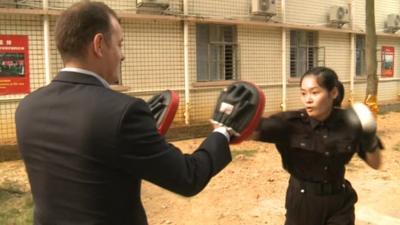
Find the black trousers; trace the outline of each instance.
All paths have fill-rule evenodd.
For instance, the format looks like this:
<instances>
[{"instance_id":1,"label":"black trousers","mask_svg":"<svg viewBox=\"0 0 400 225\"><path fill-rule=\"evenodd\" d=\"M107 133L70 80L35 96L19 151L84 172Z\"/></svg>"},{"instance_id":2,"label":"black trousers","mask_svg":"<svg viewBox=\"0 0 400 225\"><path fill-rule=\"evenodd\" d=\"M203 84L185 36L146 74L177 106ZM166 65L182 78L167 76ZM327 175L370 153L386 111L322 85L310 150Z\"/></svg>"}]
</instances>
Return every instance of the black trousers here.
<instances>
[{"instance_id":1,"label":"black trousers","mask_svg":"<svg viewBox=\"0 0 400 225\"><path fill-rule=\"evenodd\" d=\"M354 225L355 221L354 206L358 198L355 191L347 180L344 182L343 189L335 192L317 192L309 185L291 177L289 181L289 185L287 190L285 206L286 208L286 218L285 225Z\"/></svg>"}]
</instances>

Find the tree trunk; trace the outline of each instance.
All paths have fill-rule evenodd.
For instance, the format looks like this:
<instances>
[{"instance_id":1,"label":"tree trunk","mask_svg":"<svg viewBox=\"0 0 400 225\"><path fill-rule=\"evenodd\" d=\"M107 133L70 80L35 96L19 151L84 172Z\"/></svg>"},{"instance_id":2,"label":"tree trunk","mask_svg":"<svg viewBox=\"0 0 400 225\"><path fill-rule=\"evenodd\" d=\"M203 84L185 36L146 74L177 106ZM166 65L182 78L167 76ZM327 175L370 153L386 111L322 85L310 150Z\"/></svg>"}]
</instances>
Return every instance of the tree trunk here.
<instances>
[{"instance_id":1,"label":"tree trunk","mask_svg":"<svg viewBox=\"0 0 400 225\"><path fill-rule=\"evenodd\" d=\"M366 45L365 52L366 62L367 84L365 102L369 107L376 117L379 110L377 102L378 81L377 72L377 41L375 21L375 7L374 0L366 0Z\"/></svg>"}]
</instances>

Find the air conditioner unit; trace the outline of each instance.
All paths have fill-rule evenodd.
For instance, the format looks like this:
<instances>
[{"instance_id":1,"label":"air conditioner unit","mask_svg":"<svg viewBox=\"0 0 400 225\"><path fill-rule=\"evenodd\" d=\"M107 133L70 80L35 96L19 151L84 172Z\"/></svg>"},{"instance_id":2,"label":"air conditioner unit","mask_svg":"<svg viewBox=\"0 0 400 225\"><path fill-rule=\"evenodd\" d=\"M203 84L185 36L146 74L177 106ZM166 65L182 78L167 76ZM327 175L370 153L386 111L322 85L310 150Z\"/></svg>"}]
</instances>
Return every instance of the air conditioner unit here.
<instances>
[{"instance_id":1,"label":"air conditioner unit","mask_svg":"<svg viewBox=\"0 0 400 225\"><path fill-rule=\"evenodd\" d=\"M251 5L251 14L256 15L262 15L271 17L272 16L276 15L276 0L252 0Z\"/></svg>"},{"instance_id":2,"label":"air conditioner unit","mask_svg":"<svg viewBox=\"0 0 400 225\"><path fill-rule=\"evenodd\" d=\"M349 9L347 7L341 6L331 6L329 10L329 18L328 18L330 23L335 25L338 27L340 27L347 23L351 22L350 21Z\"/></svg>"},{"instance_id":3,"label":"air conditioner unit","mask_svg":"<svg viewBox=\"0 0 400 225\"><path fill-rule=\"evenodd\" d=\"M136 7L138 8L142 7L155 8L160 8L165 9L169 7L169 0L137 0L136 3Z\"/></svg>"},{"instance_id":4,"label":"air conditioner unit","mask_svg":"<svg viewBox=\"0 0 400 225\"><path fill-rule=\"evenodd\" d=\"M29 3L27 3L27 0L0 0L0 8L6 7L7 8L29 8Z\"/></svg>"},{"instance_id":5,"label":"air conditioner unit","mask_svg":"<svg viewBox=\"0 0 400 225\"><path fill-rule=\"evenodd\" d=\"M389 32L394 33L400 29L400 15L398 14L389 14L385 23L385 31Z\"/></svg>"}]
</instances>

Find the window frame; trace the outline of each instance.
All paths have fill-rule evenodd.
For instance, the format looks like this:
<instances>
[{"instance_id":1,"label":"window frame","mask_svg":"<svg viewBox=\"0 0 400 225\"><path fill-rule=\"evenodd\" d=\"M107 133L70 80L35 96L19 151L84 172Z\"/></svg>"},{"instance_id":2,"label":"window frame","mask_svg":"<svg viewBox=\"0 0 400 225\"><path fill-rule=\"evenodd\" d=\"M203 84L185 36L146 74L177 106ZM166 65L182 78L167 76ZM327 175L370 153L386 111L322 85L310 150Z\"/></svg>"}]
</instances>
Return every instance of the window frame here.
<instances>
[{"instance_id":1,"label":"window frame","mask_svg":"<svg viewBox=\"0 0 400 225\"><path fill-rule=\"evenodd\" d=\"M235 25L204 24L196 24L196 63L197 67L196 72L196 82L200 83L209 82L226 83L223 81L234 81L239 79L238 66L238 52L237 33L237 29ZM227 58L230 58L230 64L227 63ZM203 40L205 39L204 33L207 37L207 40Z\"/></svg>"},{"instance_id":2,"label":"window frame","mask_svg":"<svg viewBox=\"0 0 400 225\"><path fill-rule=\"evenodd\" d=\"M322 61L325 65L325 59L321 60L319 58L320 53L319 52L320 49L324 50L323 55L325 58L325 48L318 46L318 31L300 30L296 29L294 30L290 30L289 37L289 80L298 80L305 72L313 67L318 66ZM305 55L305 59L299 59L301 55ZM312 54L313 59L310 62L310 54ZM293 40L293 36L295 36L296 40ZM312 40L309 38L312 37ZM300 39L303 38L303 40ZM301 62L298 61L301 60ZM302 68L299 67L302 66Z\"/></svg>"},{"instance_id":3,"label":"window frame","mask_svg":"<svg viewBox=\"0 0 400 225\"><path fill-rule=\"evenodd\" d=\"M358 78L362 78L366 77L366 71L365 52L365 48L366 44L365 35L360 34L356 34L355 37L355 56L354 54L355 60L355 77ZM362 43L362 47L363 48L359 49L358 41L359 39ZM358 63L360 63L360 72L358 72ZM360 52L361 56L359 58L357 54ZM357 61L360 59L362 61Z\"/></svg>"}]
</instances>

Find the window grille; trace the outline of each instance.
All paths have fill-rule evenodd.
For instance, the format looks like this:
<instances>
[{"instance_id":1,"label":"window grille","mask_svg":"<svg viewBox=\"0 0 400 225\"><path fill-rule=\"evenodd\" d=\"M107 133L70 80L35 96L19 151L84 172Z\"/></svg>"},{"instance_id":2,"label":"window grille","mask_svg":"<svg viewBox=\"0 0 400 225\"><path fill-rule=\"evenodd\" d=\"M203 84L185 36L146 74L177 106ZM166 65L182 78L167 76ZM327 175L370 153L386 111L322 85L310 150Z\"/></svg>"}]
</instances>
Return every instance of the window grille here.
<instances>
[{"instance_id":1,"label":"window grille","mask_svg":"<svg viewBox=\"0 0 400 225\"><path fill-rule=\"evenodd\" d=\"M290 32L290 77L298 77L305 73L308 70L316 66L324 63L324 59L319 59L319 54L320 50L323 50L322 55L324 58L324 48L316 46L317 44L317 32L299 31L295 30Z\"/></svg>"},{"instance_id":2,"label":"window grille","mask_svg":"<svg viewBox=\"0 0 400 225\"><path fill-rule=\"evenodd\" d=\"M366 69L365 60L365 36L363 35L356 35L356 76L360 76L365 75L365 67Z\"/></svg>"},{"instance_id":3,"label":"window grille","mask_svg":"<svg viewBox=\"0 0 400 225\"><path fill-rule=\"evenodd\" d=\"M204 81L229 80L237 79L237 71L236 67L237 63L237 54L236 31L235 26L207 25L201 24L197 26L197 81Z\"/></svg>"}]
</instances>

